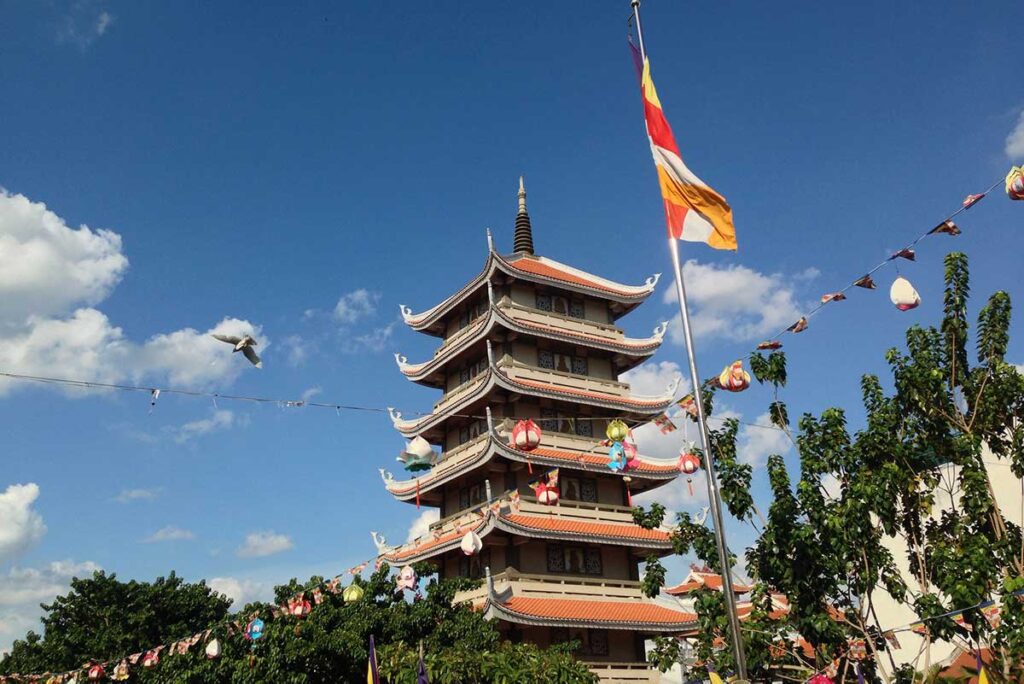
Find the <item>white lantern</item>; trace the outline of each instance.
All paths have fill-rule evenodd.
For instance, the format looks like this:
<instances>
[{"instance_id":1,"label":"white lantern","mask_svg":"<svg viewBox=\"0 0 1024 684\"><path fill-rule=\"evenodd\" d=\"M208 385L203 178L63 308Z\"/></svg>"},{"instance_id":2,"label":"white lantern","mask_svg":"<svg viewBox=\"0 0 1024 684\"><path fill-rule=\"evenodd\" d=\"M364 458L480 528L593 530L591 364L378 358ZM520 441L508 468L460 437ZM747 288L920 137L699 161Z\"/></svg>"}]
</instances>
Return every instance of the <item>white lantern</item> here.
<instances>
[{"instance_id":1,"label":"white lantern","mask_svg":"<svg viewBox=\"0 0 1024 684\"><path fill-rule=\"evenodd\" d=\"M900 276L894 280L890 290L890 298L892 302L899 310L904 311L910 310L915 308L920 305L921 300L918 293L907 279Z\"/></svg>"},{"instance_id":2,"label":"white lantern","mask_svg":"<svg viewBox=\"0 0 1024 684\"><path fill-rule=\"evenodd\" d=\"M460 547L463 553L467 556L474 556L482 550L483 543L479 535L470 529L463 537L460 544Z\"/></svg>"},{"instance_id":3,"label":"white lantern","mask_svg":"<svg viewBox=\"0 0 1024 684\"><path fill-rule=\"evenodd\" d=\"M215 659L221 656L222 650L221 644L218 639L213 639L205 646L205 654L207 659Z\"/></svg>"}]
</instances>

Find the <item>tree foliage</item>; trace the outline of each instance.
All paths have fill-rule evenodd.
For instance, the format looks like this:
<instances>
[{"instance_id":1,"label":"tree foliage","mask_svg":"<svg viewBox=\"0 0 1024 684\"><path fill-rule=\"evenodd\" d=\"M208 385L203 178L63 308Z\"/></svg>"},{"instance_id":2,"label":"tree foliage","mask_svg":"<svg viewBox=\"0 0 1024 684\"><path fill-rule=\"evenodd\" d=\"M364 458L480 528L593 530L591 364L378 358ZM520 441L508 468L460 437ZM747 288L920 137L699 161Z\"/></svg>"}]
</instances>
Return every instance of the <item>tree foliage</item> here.
<instances>
[{"instance_id":1,"label":"tree foliage","mask_svg":"<svg viewBox=\"0 0 1024 684\"><path fill-rule=\"evenodd\" d=\"M200 584L188 586L175 577L146 586L159 587L163 600L152 605L128 602L108 611L126 588L140 583L122 583L99 572L91 579L74 580L72 593L47 607L46 637L31 635L0 662L0 673L63 671L93 660L110 661L214 627L211 636L224 644L221 658L206 659L202 642L183 655L164 653L158 667L133 669L131 682L250 683L271 682L303 684L365 681L370 634L376 639L381 676L392 684L415 681L418 645L422 642L432 682L439 684L474 684L488 682L539 681L538 673L545 673L546 680L566 684L590 684L596 680L583 664L573 658L570 644L544 650L529 644L504 644L495 626L466 604L452 605L455 592L478 586L479 582L467 579L431 580L425 593L410 601L397 590L385 563L367 580L356 579L365 592L361 600L345 604L340 593L322 592L322 602L304 619L274 614L270 604L250 603L235 615L227 616L229 601ZM303 585L294 580L275 589L277 605L297 595L323 586L323 579L315 576ZM249 643L241 633L241 627L255 615L267 622L263 638ZM136 625L148 631L132 640L124 636ZM194 611L182 617L173 612L182 604ZM421 575L434 572L429 563L416 566Z\"/></svg>"},{"instance_id":2,"label":"tree foliage","mask_svg":"<svg viewBox=\"0 0 1024 684\"><path fill-rule=\"evenodd\" d=\"M771 502L756 542L747 551L748 570L755 579L754 613L745 624L744 638L752 677L794 676L794 664L808 675L835 661L844 668L849 641L863 639L868 650L865 676L890 681L908 678L908 668L897 669L891 653L873 604L883 594L911 607L920 620L927 620L931 638L979 640L993 649L992 681L1024 682L1024 602L1010 599L1009 593L1024 585L1024 541L1021 530L999 511L982 454L991 454L1018 478L1024 475L1024 376L1004 359L1009 344L1010 298L1004 291L993 294L978 313L974 344L976 365L969 364L969 271L966 256L954 252L945 259L944 315L938 327L911 327L906 334L906 349L886 352L893 390L887 394L879 378L869 374L861 379L864 412L862 429L850 431L846 412L836 407L802 416L793 435L787 410L778 393L788 380L784 353L752 354L749 365L758 381L773 388L769 411L772 422L791 436L800 460L792 473L780 455L769 456L767 464ZM712 441L724 500L732 514L742 520L750 516L749 476L734 464L736 430L727 422ZM701 629L697 640L698 658L711 658L721 670L733 667L731 649L720 647L729 638L724 603L718 592L696 597ZM717 555L710 531L680 514L673 536L677 553L693 552L717 569ZM964 616L974 629L969 633L948 618L930 619L987 600L1001 602L1002 622L995 630L975 611ZM650 659L665 668L679 654L671 640L659 640ZM910 574L902 575L890 550L894 538L906 545ZM790 605L787 615L772 615L770 594L784 594ZM800 634L814 650L812 658L803 657L792 645L793 634Z\"/></svg>"}]
</instances>

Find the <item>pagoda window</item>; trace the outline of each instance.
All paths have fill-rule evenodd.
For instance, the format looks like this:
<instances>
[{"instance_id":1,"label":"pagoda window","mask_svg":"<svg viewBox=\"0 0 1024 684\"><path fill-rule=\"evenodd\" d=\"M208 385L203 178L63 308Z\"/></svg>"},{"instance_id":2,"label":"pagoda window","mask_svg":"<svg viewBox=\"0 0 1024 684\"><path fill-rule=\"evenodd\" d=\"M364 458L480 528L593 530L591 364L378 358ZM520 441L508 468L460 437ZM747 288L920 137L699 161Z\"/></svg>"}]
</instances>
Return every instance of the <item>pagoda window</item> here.
<instances>
[{"instance_id":1,"label":"pagoda window","mask_svg":"<svg viewBox=\"0 0 1024 684\"><path fill-rule=\"evenodd\" d=\"M575 641L578 645L573 653L579 656L608 656L608 647L607 630L575 628L554 627L551 631L551 640L553 644L561 644Z\"/></svg>"},{"instance_id":2,"label":"pagoda window","mask_svg":"<svg viewBox=\"0 0 1024 684\"><path fill-rule=\"evenodd\" d=\"M463 444L487 432L487 425L485 420L476 420L471 423L460 428L459 435L459 445Z\"/></svg>"},{"instance_id":3,"label":"pagoda window","mask_svg":"<svg viewBox=\"0 0 1024 684\"><path fill-rule=\"evenodd\" d=\"M461 384L465 384L488 370L488 361L486 357L482 357L461 369L459 379Z\"/></svg>"},{"instance_id":4,"label":"pagoda window","mask_svg":"<svg viewBox=\"0 0 1024 684\"><path fill-rule=\"evenodd\" d=\"M543 431L557 432L587 437L593 437L593 421L586 417L581 418L577 415L559 411L549 408L540 408L540 426Z\"/></svg>"},{"instance_id":5,"label":"pagoda window","mask_svg":"<svg viewBox=\"0 0 1024 684\"><path fill-rule=\"evenodd\" d=\"M547 545L547 568L550 573L563 573L575 575L603 575L600 549L596 547L586 547L555 545Z\"/></svg>"},{"instance_id":6,"label":"pagoda window","mask_svg":"<svg viewBox=\"0 0 1024 684\"><path fill-rule=\"evenodd\" d=\"M486 499L486 491L484 483L479 483L461 489L459 494L460 498L460 510L464 510L473 506L483 503Z\"/></svg>"},{"instance_id":7,"label":"pagoda window","mask_svg":"<svg viewBox=\"0 0 1024 684\"><path fill-rule=\"evenodd\" d=\"M552 312L565 316L568 316L569 312L569 302L567 298L560 296L552 296Z\"/></svg>"},{"instance_id":8,"label":"pagoda window","mask_svg":"<svg viewBox=\"0 0 1024 684\"><path fill-rule=\"evenodd\" d=\"M581 319L585 318L585 306L583 301L579 300L571 300L569 306L569 316L574 318Z\"/></svg>"},{"instance_id":9,"label":"pagoda window","mask_svg":"<svg viewBox=\"0 0 1024 684\"><path fill-rule=\"evenodd\" d=\"M551 295L545 294L537 294L535 302L537 309L543 311L552 311L552 299Z\"/></svg>"},{"instance_id":10,"label":"pagoda window","mask_svg":"<svg viewBox=\"0 0 1024 684\"><path fill-rule=\"evenodd\" d=\"M595 479L589 478L567 477L560 478L561 494L564 499L592 503L597 503L597 483Z\"/></svg>"},{"instance_id":11,"label":"pagoda window","mask_svg":"<svg viewBox=\"0 0 1024 684\"><path fill-rule=\"evenodd\" d=\"M587 359L584 357L556 353L549 350L538 350L538 367L544 369L579 375L588 375L589 368Z\"/></svg>"},{"instance_id":12,"label":"pagoda window","mask_svg":"<svg viewBox=\"0 0 1024 684\"><path fill-rule=\"evenodd\" d=\"M472 557L468 557L463 555L459 557L459 576L474 579L480 579L485 575L484 568L490 565L490 549L485 549Z\"/></svg>"},{"instance_id":13,"label":"pagoda window","mask_svg":"<svg viewBox=\"0 0 1024 684\"><path fill-rule=\"evenodd\" d=\"M459 329L465 328L486 312L488 308L488 304L485 299L474 304L467 306L460 317L459 322Z\"/></svg>"}]
</instances>

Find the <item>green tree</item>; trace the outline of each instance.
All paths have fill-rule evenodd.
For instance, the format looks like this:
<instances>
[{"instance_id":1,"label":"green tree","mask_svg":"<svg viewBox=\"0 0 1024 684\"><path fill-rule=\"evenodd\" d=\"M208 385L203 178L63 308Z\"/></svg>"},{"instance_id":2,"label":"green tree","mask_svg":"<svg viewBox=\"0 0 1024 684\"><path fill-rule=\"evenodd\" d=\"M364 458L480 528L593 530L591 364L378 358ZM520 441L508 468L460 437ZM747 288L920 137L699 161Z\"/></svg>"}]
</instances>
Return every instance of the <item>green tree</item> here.
<instances>
[{"instance_id":1,"label":"green tree","mask_svg":"<svg viewBox=\"0 0 1024 684\"><path fill-rule=\"evenodd\" d=\"M323 578L315 577L301 584L294 580L275 589L277 606L302 593L308 600L319 587L321 601L303 620L281 614L271 604L251 603L234 615L225 617L227 600L217 597L224 609L216 619L161 633L162 637L123 643L111 641L108 650L76 650L59 659L38 658L31 661L15 659L15 652L0 664L0 672L25 672L62 671L91 659L113 661L140 650L186 637L212 627L209 637L222 641L223 653L218 659L206 659L201 642L184 655L163 654L159 665L151 669L133 669L131 682L167 682L259 684L267 682L299 684L365 681L370 634L375 638L382 677L392 684L415 681L418 644L423 643L432 682L439 684L471 684L544 680L566 684L592 684L597 679L571 655L572 644L546 650L530 645L505 644L495 626L467 604L454 605L452 601L456 592L478 586L478 582L466 579L431 580L425 594L410 601L396 589L388 565L384 564L366 580L355 579L365 593L360 600L346 604L341 594L323 591ZM59 630L103 633L110 627L91 610L64 622L47 622L46 637L34 640L43 650L50 641L63 642ZM245 623L257 616L266 621L264 636L253 643L245 639L242 633ZM434 572L428 563L416 566L421 575ZM124 628L121 623L112 628L119 634ZM128 619L121 610L119 620Z\"/></svg>"},{"instance_id":2,"label":"green tree","mask_svg":"<svg viewBox=\"0 0 1024 684\"><path fill-rule=\"evenodd\" d=\"M890 349L885 356L891 368L893 392L887 395L878 376L862 377L865 426L851 435L844 410L833 408L800 418L796 435L791 431L787 408L778 395L787 378L784 353L753 354L749 363L758 381L771 387L770 420L790 435L800 459L795 483L781 456L770 455L767 466L772 501L756 542L747 552L748 569L755 579L755 615L743 624L752 677L792 677L801 659L786 634L799 633L814 649L813 662L807 662L805 674L836 661L843 669L850 639L863 639L868 651L867 676L909 682L913 673L896 668L873 605L880 592L908 605L927 623L932 637L973 639L994 649L993 681L1024 681L1024 604L1007 595L1024 585L1024 540L1020 529L1005 518L997 506L983 455L989 453L1019 477L1024 476L1024 377L1004 358L1009 343L1010 301L1005 291L993 294L979 313L975 337L975 364L969 363L968 268L966 256L955 252L946 257L944 312L939 327L908 329L905 351ZM735 463L735 429L727 425L713 434L713 445L724 501L735 518L750 519L749 478ZM731 648L712 652L716 639L728 640L723 600L710 592L695 599L702 629L697 654L730 669ZM675 535L678 553L693 551L710 566L718 568L711 532L680 515ZM949 619L929 619L955 609L994 599L1002 600L1002 625L993 630L976 610L965 615L974 630L968 633ZM902 576L884 541L897 537L906 544L911 576ZM769 593L784 593L792 607L785 619L770 619ZM665 667L676 659L672 640L660 640L651 659ZM940 512L935 507L938 500L953 502Z\"/></svg>"}]
</instances>

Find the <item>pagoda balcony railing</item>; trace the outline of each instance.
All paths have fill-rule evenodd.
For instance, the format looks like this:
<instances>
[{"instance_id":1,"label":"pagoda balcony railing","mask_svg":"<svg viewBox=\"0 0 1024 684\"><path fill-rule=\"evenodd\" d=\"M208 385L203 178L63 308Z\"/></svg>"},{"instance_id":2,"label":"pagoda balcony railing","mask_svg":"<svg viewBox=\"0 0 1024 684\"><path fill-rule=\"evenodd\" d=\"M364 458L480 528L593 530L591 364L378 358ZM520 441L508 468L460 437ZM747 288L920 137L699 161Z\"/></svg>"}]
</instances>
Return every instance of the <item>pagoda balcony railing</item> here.
<instances>
[{"instance_id":1,"label":"pagoda balcony railing","mask_svg":"<svg viewBox=\"0 0 1024 684\"><path fill-rule=\"evenodd\" d=\"M595 674L599 677L599 681L603 683L648 684L656 684L661 681L661 674L653 666L646 663L635 663L604 661L594 661L584 660L583 663Z\"/></svg>"},{"instance_id":2,"label":"pagoda balcony railing","mask_svg":"<svg viewBox=\"0 0 1024 684\"><path fill-rule=\"evenodd\" d=\"M631 507L617 505L577 501L561 498L556 505L539 504L534 496L521 496L520 512L530 514L540 514L557 518L574 519L590 522L623 523L634 524Z\"/></svg>"},{"instance_id":3,"label":"pagoda balcony railing","mask_svg":"<svg viewBox=\"0 0 1024 684\"><path fill-rule=\"evenodd\" d=\"M617 398L630 398L629 385L617 381L601 379L549 369L545 369L523 363L506 355L498 362L498 366L511 380L520 380L546 384L556 390L560 388L597 393Z\"/></svg>"},{"instance_id":4,"label":"pagoda balcony railing","mask_svg":"<svg viewBox=\"0 0 1024 684\"><path fill-rule=\"evenodd\" d=\"M473 391L488 380L490 376L490 372L484 372L479 374L474 378L468 381L448 392L433 406L433 413L438 413L446 407Z\"/></svg>"},{"instance_id":5,"label":"pagoda balcony railing","mask_svg":"<svg viewBox=\"0 0 1024 684\"><path fill-rule=\"evenodd\" d=\"M602 323L584 318L571 317L551 311L542 310L513 302L509 297L505 296L500 299L497 306L508 311L510 316L514 319L537 324L556 329L560 329L570 334L583 334L601 337L613 342L622 342L625 338L624 330L614 325Z\"/></svg>"},{"instance_id":6,"label":"pagoda balcony railing","mask_svg":"<svg viewBox=\"0 0 1024 684\"><path fill-rule=\"evenodd\" d=\"M544 429L542 440L542 447L571 452L577 452L581 454L589 454L608 455L609 448L597 444L602 437L597 436L589 437L566 432ZM509 435L518 419L504 418L496 422L496 429L500 434ZM545 420L559 421L568 419L549 418L549 419L535 417L533 418L539 423Z\"/></svg>"},{"instance_id":7,"label":"pagoda balcony railing","mask_svg":"<svg viewBox=\"0 0 1024 684\"><path fill-rule=\"evenodd\" d=\"M643 599L642 582L630 580L620 580L572 575L548 574L529 574L520 572L514 568L508 567L501 573L491 576L498 593L511 584L515 596L539 598L544 597L552 597L609 600ZM481 600L488 596L488 589L486 583L481 587L457 593L455 597L456 602Z\"/></svg>"},{"instance_id":8,"label":"pagoda balcony railing","mask_svg":"<svg viewBox=\"0 0 1024 684\"><path fill-rule=\"evenodd\" d=\"M479 331L490 317L485 313L472 320L470 323L445 339L435 352L434 357L439 356L444 353L450 348L457 345L466 338Z\"/></svg>"}]
</instances>

